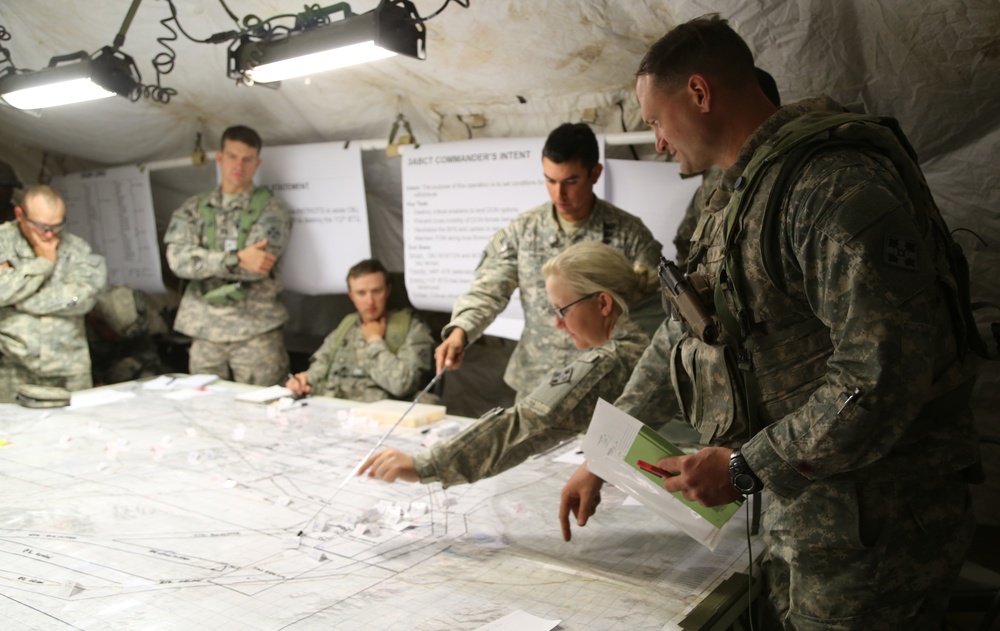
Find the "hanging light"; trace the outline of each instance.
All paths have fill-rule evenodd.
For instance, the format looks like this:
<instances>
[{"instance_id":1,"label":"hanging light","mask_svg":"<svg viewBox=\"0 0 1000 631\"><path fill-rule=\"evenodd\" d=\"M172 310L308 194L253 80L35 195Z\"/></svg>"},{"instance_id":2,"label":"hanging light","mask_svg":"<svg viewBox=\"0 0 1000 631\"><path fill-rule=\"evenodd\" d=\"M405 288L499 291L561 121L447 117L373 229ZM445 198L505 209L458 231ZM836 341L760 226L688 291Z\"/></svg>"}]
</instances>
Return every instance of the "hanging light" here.
<instances>
[{"instance_id":1,"label":"hanging light","mask_svg":"<svg viewBox=\"0 0 1000 631\"><path fill-rule=\"evenodd\" d=\"M129 97L140 84L134 72L135 64L131 57L105 46L96 57L92 58L84 51L55 57L50 60L48 67L38 71L8 74L0 78L0 98L13 107L27 110L38 109L105 98L117 95Z\"/></svg>"},{"instance_id":2,"label":"hanging light","mask_svg":"<svg viewBox=\"0 0 1000 631\"><path fill-rule=\"evenodd\" d=\"M258 40L252 39L252 33L241 38L239 45L230 50L230 76L235 76L249 83L270 83L402 54L418 59L425 59L425 28L412 3L407 0L383 0L374 10L359 15L353 14L347 3L340 3L315 11L308 11L296 17L296 26L281 37L270 35ZM329 22L329 14L343 12L344 19Z\"/></svg>"}]
</instances>

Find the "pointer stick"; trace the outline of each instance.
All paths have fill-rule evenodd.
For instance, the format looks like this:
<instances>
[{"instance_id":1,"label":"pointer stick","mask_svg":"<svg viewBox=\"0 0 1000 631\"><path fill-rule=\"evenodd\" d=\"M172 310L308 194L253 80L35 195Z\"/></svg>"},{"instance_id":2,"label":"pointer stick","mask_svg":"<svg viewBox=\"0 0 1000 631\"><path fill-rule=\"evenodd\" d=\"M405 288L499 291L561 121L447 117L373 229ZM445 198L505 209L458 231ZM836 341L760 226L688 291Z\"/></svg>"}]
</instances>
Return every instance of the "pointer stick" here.
<instances>
[{"instance_id":1,"label":"pointer stick","mask_svg":"<svg viewBox=\"0 0 1000 631\"><path fill-rule=\"evenodd\" d=\"M357 473L366 460L377 450L398 426L405 417L415 406L423 395L429 391L446 371L448 367L443 367L434 377L416 396L410 406L406 409L395 423L387 430L340 484L326 501L319 508L307 524L311 522L330 504L333 499ZM299 530L298 536L302 536L303 531Z\"/></svg>"}]
</instances>

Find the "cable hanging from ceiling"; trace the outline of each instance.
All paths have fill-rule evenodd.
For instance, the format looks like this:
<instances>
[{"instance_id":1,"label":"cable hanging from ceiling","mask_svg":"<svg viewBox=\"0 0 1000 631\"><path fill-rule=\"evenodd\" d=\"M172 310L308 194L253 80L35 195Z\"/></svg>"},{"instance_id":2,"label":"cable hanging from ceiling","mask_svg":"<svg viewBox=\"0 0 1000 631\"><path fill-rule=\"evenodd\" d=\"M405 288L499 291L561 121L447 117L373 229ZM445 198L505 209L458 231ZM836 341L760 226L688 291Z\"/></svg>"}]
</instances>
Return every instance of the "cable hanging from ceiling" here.
<instances>
[{"instance_id":1,"label":"cable hanging from ceiling","mask_svg":"<svg viewBox=\"0 0 1000 631\"><path fill-rule=\"evenodd\" d=\"M165 105L178 94L175 89L163 85L163 79L175 69L178 57L173 45L179 40L178 33L194 43L215 44L230 42L227 58L227 75L241 84L278 86L281 80L388 57L399 54L421 60L426 58L426 21L438 16L451 2L468 9L471 0L446 0L439 9L422 18L410 0L381 0L375 9L359 14L354 13L346 1L323 7L317 4L306 5L301 13L276 15L266 19L250 14L240 20L222 0L218 1L237 27L202 39L191 36L182 26L174 0L166 0L171 15L159 21L169 33L155 38L162 49L150 60L156 75L156 84L143 84L141 73L133 58L121 50L127 31L142 0L133 0L113 43L92 54L81 51L52 57L47 67L40 70L18 69L13 63L10 52L2 43L11 40L11 33L0 25L0 98L11 106L23 109L34 109L98 99L118 95L136 101L143 97ZM281 22L295 20L291 27Z\"/></svg>"}]
</instances>

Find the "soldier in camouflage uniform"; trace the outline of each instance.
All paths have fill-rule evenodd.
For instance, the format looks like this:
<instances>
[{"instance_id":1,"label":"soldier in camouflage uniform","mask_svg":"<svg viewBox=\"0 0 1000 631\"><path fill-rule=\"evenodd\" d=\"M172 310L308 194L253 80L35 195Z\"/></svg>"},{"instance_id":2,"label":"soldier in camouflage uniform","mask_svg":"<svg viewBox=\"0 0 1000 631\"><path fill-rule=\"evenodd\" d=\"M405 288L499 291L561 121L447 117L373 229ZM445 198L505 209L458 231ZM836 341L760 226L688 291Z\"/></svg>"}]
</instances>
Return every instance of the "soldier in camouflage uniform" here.
<instances>
[{"instance_id":1,"label":"soldier in camouflage uniform","mask_svg":"<svg viewBox=\"0 0 1000 631\"><path fill-rule=\"evenodd\" d=\"M373 454L358 471L391 482L397 479L425 482L440 481L443 486L471 482L498 474L549 448L586 430L598 399L612 400L619 394L648 338L627 316L629 304L656 288L655 272L641 264L635 267L618 250L603 244L589 241L574 244L545 264L543 271L550 310L555 312L555 327L567 332L577 349L583 351L571 363L547 376L538 387L507 410L497 408L456 436L434 445L429 451L413 456L394 449L387 449Z\"/></svg>"},{"instance_id":2,"label":"soldier in camouflage uniform","mask_svg":"<svg viewBox=\"0 0 1000 631\"><path fill-rule=\"evenodd\" d=\"M431 331L414 310L387 311L386 306L391 290L388 272L379 260L369 259L352 266L347 275L349 296L358 312L345 317L311 358L308 370L289 377L285 385L299 395L314 394L365 402L386 399L409 399L429 380L432 361L433 339Z\"/></svg>"},{"instance_id":3,"label":"soldier in camouflage uniform","mask_svg":"<svg viewBox=\"0 0 1000 631\"><path fill-rule=\"evenodd\" d=\"M45 184L28 187L20 205L15 208L15 219L0 226L0 402L14 402L18 385L30 384L62 387L72 391L92 387L91 364L83 318L94 305L97 295L107 283L107 271L104 257L94 253L84 240L63 230L65 219L65 205L59 194Z\"/></svg>"},{"instance_id":4,"label":"soldier in camouflage uniform","mask_svg":"<svg viewBox=\"0 0 1000 631\"><path fill-rule=\"evenodd\" d=\"M273 270L288 242L291 228L290 214L284 204L266 189L253 187L253 176L260 164L261 138L251 128L235 125L224 132L217 158L221 174L221 185L212 191L190 198L173 214L164 239L168 264L175 275L188 281L174 323L174 329L192 337L189 367L191 373L215 374L224 379L264 386L283 383L288 371L289 361L283 339L282 326L289 316L277 297L282 287Z\"/></svg>"},{"instance_id":5,"label":"soldier in camouflage uniform","mask_svg":"<svg viewBox=\"0 0 1000 631\"><path fill-rule=\"evenodd\" d=\"M663 481L666 490L715 506L765 488L773 494L764 519L767 553L763 563L768 595L767 629L938 629L949 588L961 565L973 526L966 478L978 459L978 444L968 405L976 362L964 349L963 327L946 230L915 163L895 160L907 152L885 127L896 148L875 152L873 144L818 142L776 195L775 211L764 215L785 155L773 153L784 138L822 120L844 120L843 109L828 99L807 100L776 110L753 80L751 52L725 21L711 15L677 27L650 49L640 67L636 86L644 118L656 131L658 149L676 154L686 172L716 164L726 170L710 205L723 209L726 225L698 269L717 285L724 264L729 282L718 288L726 311L740 311L747 337L724 336L722 343L742 355L747 373L725 359L724 349L687 337L670 352L671 376L688 418L716 443L740 443L740 448L710 447L692 455L663 459L657 465L677 474ZM583 525L599 500L599 485L579 471L563 491L562 525L571 510ZM691 405L700 395L718 395L726 404ZM739 386L752 378L760 396L744 395ZM864 126L854 118L841 139Z\"/></svg>"},{"instance_id":6,"label":"soldier in camouflage uniform","mask_svg":"<svg viewBox=\"0 0 1000 631\"><path fill-rule=\"evenodd\" d=\"M722 224L716 220L718 213L712 213L709 209L709 201L719 184L723 170L713 165L701 173L703 180L696 192L677 229L673 242L677 251L676 262L681 269L685 269L690 263L690 269L696 269L698 261L691 253L692 247L702 252L712 241ZM770 101L777 107L781 106L780 96L774 78L766 71L758 67L755 72L762 89Z\"/></svg>"},{"instance_id":7,"label":"soldier in camouflage uniform","mask_svg":"<svg viewBox=\"0 0 1000 631\"><path fill-rule=\"evenodd\" d=\"M602 173L596 138L586 123L561 125L549 135L543 150L542 166L551 201L521 214L493 236L485 250L469 292L458 298L453 308L452 320L442 331L443 343L434 351L438 371L445 365L454 370L460 366L464 347L480 337L484 330L507 305L514 290L519 288L524 317L524 329L507 367L504 379L517 393L518 398L525 396L554 368L567 365L577 354L569 337L562 331L553 332L548 321L548 306L541 269L543 263L572 244L587 241L599 241L620 249L630 261L656 267L662 247L639 219L596 197L592 188Z\"/></svg>"}]
</instances>

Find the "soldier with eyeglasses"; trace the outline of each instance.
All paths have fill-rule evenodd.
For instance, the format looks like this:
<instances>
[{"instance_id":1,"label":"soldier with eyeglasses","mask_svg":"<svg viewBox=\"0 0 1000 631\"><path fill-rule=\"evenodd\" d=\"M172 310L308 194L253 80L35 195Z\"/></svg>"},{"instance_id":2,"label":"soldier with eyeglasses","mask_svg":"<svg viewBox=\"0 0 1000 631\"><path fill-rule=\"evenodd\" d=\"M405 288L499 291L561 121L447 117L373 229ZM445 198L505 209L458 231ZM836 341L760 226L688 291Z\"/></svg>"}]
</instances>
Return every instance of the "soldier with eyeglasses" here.
<instances>
[{"instance_id":1,"label":"soldier with eyeglasses","mask_svg":"<svg viewBox=\"0 0 1000 631\"><path fill-rule=\"evenodd\" d=\"M71 391L92 387L91 362L85 330L84 317L94 307L98 293L106 286L107 272L104 257L93 252L85 240L64 230L65 224L65 205L59 194L48 185L34 185L27 189L20 204L14 208L15 220L0 225L0 402L15 402L18 387L27 384L61 387Z\"/></svg>"}]
</instances>

